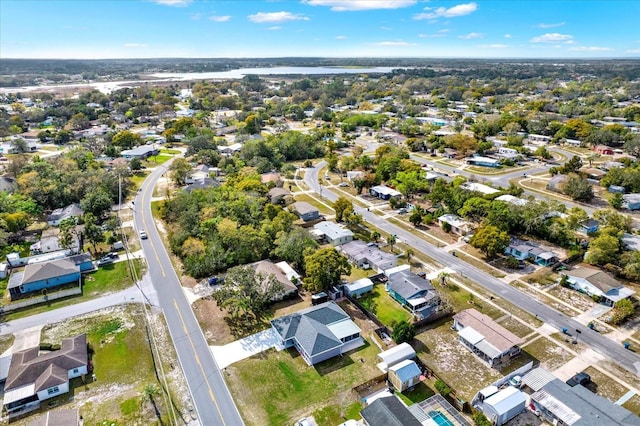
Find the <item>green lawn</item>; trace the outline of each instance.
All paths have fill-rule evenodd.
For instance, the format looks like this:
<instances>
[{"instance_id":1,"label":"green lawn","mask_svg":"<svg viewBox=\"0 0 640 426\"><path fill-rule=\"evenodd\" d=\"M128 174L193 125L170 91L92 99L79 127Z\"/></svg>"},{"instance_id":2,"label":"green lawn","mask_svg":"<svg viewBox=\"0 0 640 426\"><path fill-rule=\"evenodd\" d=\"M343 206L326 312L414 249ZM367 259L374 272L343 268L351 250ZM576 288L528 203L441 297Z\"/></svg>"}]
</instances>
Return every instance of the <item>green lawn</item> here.
<instances>
[{"instance_id":1,"label":"green lawn","mask_svg":"<svg viewBox=\"0 0 640 426\"><path fill-rule=\"evenodd\" d=\"M375 365L375 358L379 351L378 346L368 344L345 355L328 360L313 367L308 366L295 350L285 350L278 352L271 350L227 367L225 377L245 423L249 425L282 425L293 424L295 420L313 413L320 426L333 426L344 421L344 418L358 419L359 405L352 388L381 374Z\"/></svg>"},{"instance_id":2,"label":"green lawn","mask_svg":"<svg viewBox=\"0 0 640 426\"><path fill-rule=\"evenodd\" d=\"M151 156L143 163L149 167L153 167L151 166L162 164L167 161L173 157L172 155L158 154L160 155Z\"/></svg>"},{"instance_id":3,"label":"green lawn","mask_svg":"<svg viewBox=\"0 0 640 426\"><path fill-rule=\"evenodd\" d=\"M402 393L396 393L405 404L409 406L415 403L420 402L434 395L435 393L432 389L423 382L421 382L409 390L406 390Z\"/></svg>"},{"instance_id":4,"label":"green lawn","mask_svg":"<svg viewBox=\"0 0 640 426\"><path fill-rule=\"evenodd\" d=\"M373 290L359 299L360 304L372 313L384 324L390 328L394 322L404 321L409 321L411 318L411 314L406 310L386 292L383 284L379 284L374 286Z\"/></svg>"},{"instance_id":5,"label":"green lawn","mask_svg":"<svg viewBox=\"0 0 640 426\"><path fill-rule=\"evenodd\" d=\"M181 151L180 150L170 149L161 149L160 152L162 154L166 154L173 155L180 154Z\"/></svg>"},{"instance_id":6,"label":"green lawn","mask_svg":"<svg viewBox=\"0 0 640 426\"><path fill-rule=\"evenodd\" d=\"M296 201L303 201L307 202L317 208L322 215L331 215L335 214L334 210L330 208L325 205L326 204L330 206L332 204L329 200L321 198L322 202L318 201L314 198L306 194L296 195L294 193Z\"/></svg>"},{"instance_id":7,"label":"green lawn","mask_svg":"<svg viewBox=\"0 0 640 426\"><path fill-rule=\"evenodd\" d=\"M130 179L134 186L133 190L136 191L139 189L142 183L146 178L148 174L148 172L144 171L138 171L131 176Z\"/></svg>"}]
</instances>

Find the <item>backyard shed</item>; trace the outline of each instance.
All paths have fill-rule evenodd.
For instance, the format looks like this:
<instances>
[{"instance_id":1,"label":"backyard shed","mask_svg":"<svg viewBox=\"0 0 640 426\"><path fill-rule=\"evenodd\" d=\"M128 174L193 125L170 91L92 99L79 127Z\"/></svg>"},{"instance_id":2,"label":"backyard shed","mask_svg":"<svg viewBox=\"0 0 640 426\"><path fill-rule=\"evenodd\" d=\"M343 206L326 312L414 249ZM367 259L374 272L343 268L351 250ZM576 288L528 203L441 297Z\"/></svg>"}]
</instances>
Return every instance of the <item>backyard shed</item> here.
<instances>
[{"instance_id":1,"label":"backyard shed","mask_svg":"<svg viewBox=\"0 0 640 426\"><path fill-rule=\"evenodd\" d=\"M405 360L411 359L415 358L416 354L413 348L409 344L405 342L398 345L386 351L382 352L378 354L377 359L379 363L378 365L383 371L387 371L391 367Z\"/></svg>"},{"instance_id":2,"label":"backyard shed","mask_svg":"<svg viewBox=\"0 0 640 426\"><path fill-rule=\"evenodd\" d=\"M0 279L2 279L6 278L7 274L7 267L8 267L7 263L3 263L0 263Z\"/></svg>"},{"instance_id":3,"label":"backyard shed","mask_svg":"<svg viewBox=\"0 0 640 426\"><path fill-rule=\"evenodd\" d=\"M397 391L401 392L412 387L420 382L421 371L415 361L407 359L398 363L389 368L388 375L388 379Z\"/></svg>"},{"instance_id":4,"label":"backyard shed","mask_svg":"<svg viewBox=\"0 0 640 426\"><path fill-rule=\"evenodd\" d=\"M525 404L527 399L524 393L512 386L506 388L488 398L483 402L482 409L487 418L497 426L500 426L519 414L525 409Z\"/></svg>"},{"instance_id":5,"label":"backyard shed","mask_svg":"<svg viewBox=\"0 0 640 426\"><path fill-rule=\"evenodd\" d=\"M346 293L350 296L355 298L359 298L361 296L365 293L372 291L373 287L373 282L368 278L362 278L344 286Z\"/></svg>"}]
</instances>

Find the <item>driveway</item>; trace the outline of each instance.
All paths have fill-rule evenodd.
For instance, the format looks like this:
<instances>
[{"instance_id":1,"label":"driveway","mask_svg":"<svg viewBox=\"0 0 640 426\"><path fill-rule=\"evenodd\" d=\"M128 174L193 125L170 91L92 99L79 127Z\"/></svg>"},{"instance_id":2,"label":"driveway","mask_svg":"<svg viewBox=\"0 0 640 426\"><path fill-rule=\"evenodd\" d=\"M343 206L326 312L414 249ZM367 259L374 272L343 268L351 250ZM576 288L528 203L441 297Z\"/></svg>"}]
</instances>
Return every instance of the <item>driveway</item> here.
<instances>
[{"instance_id":1,"label":"driveway","mask_svg":"<svg viewBox=\"0 0 640 426\"><path fill-rule=\"evenodd\" d=\"M268 329L242 339L233 342L223 346L210 346L211 350L219 368L222 369L234 363L258 354L271 348L275 348L279 350L283 349L280 343L281 339L273 329Z\"/></svg>"}]
</instances>

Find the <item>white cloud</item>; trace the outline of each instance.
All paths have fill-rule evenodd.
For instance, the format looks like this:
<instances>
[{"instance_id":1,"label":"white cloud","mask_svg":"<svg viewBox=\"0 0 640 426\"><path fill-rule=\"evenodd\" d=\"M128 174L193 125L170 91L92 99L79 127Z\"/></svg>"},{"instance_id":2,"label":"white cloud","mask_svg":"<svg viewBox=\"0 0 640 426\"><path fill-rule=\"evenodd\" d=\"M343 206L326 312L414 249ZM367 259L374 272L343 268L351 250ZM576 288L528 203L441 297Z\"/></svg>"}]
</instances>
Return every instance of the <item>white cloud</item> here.
<instances>
[{"instance_id":1,"label":"white cloud","mask_svg":"<svg viewBox=\"0 0 640 426\"><path fill-rule=\"evenodd\" d=\"M510 39L508 38L512 38L512 35L510 34L505 34L504 37L505 38Z\"/></svg>"},{"instance_id":2,"label":"white cloud","mask_svg":"<svg viewBox=\"0 0 640 426\"><path fill-rule=\"evenodd\" d=\"M584 52L593 52L608 51L612 51L613 49L608 47L590 46L574 46L576 47L571 47L567 50L573 51Z\"/></svg>"},{"instance_id":3,"label":"white cloud","mask_svg":"<svg viewBox=\"0 0 640 426\"><path fill-rule=\"evenodd\" d=\"M640 49L629 49L625 51L626 53L639 54L640 54Z\"/></svg>"},{"instance_id":4,"label":"white cloud","mask_svg":"<svg viewBox=\"0 0 640 426\"><path fill-rule=\"evenodd\" d=\"M426 34L422 33L424 34L418 34L418 37L421 38L441 38L446 37L446 34L444 33Z\"/></svg>"},{"instance_id":5,"label":"white cloud","mask_svg":"<svg viewBox=\"0 0 640 426\"><path fill-rule=\"evenodd\" d=\"M567 41L573 39L573 36L567 34L553 33L547 33L540 36L535 37L530 40L531 43L543 43L563 41Z\"/></svg>"},{"instance_id":6,"label":"white cloud","mask_svg":"<svg viewBox=\"0 0 640 426\"><path fill-rule=\"evenodd\" d=\"M482 48L495 49L500 49L510 47L507 45L503 44L499 44L495 43L497 44L486 44L480 45L478 46Z\"/></svg>"},{"instance_id":7,"label":"white cloud","mask_svg":"<svg viewBox=\"0 0 640 426\"><path fill-rule=\"evenodd\" d=\"M395 47L412 46L416 44L406 42L404 41L383 41L381 42L375 43L373 44L377 46L390 47Z\"/></svg>"},{"instance_id":8,"label":"white cloud","mask_svg":"<svg viewBox=\"0 0 640 426\"><path fill-rule=\"evenodd\" d=\"M282 27L280 26L270 26L272 27L268 27L267 30L273 31L277 31L282 29Z\"/></svg>"},{"instance_id":9,"label":"white cloud","mask_svg":"<svg viewBox=\"0 0 640 426\"><path fill-rule=\"evenodd\" d=\"M127 43L123 44L123 47L130 48L144 48L148 47L148 44L140 43Z\"/></svg>"},{"instance_id":10,"label":"white cloud","mask_svg":"<svg viewBox=\"0 0 640 426\"><path fill-rule=\"evenodd\" d=\"M554 28L563 26L567 23L563 21L564 22L552 23L541 23L535 26L538 28L546 29L550 28Z\"/></svg>"},{"instance_id":11,"label":"white cloud","mask_svg":"<svg viewBox=\"0 0 640 426\"><path fill-rule=\"evenodd\" d=\"M221 15L223 16L216 15L212 15L214 16L210 16L209 19L210 21L219 22L226 22L230 20L231 18L231 16L227 15Z\"/></svg>"},{"instance_id":12,"label":"white cloud","mask_svg":"<svg viewBox=\"0 0 640 426\"><path fill-rule=\"evenodd\" d=\"M190 15L191 19L194 20L200 20L202 18L202 14L200 13L194 13Z\"/></svg>"},{"instance_id":13,"label":"white cloud","mask_svg":"<svg viewBox=\"0 0 640 426\"><path fill-rule=\"evenodd\" d=\"M356 11L380 9L398 9L414 5L418 0L303 0L303 3L313 6L324 6L331 7L331 11Z\"/></svg>"},{"instance_id":14,"label":"white cloud","mask_svg":"<svg viewBox=\"0 0 640 426\"><path fill-rule=\"evenodd\" d=\"M259 12L255 14L247 16L251 22L258 23L277 23L290 21L303 20L307 21L311 19L301 14L294 14L290 12L284 11L278 12Z\"/></svg>"},{"instance_id":15,"label":"white cloud","mask_svg":"<svg viewBox=\"0 0 640 426\"><path fill-rule=\"evenodd\" d=\"M386 31L390 31L393 29L390 27L382 26L381 25L380 30Z\"/></svg>"},{"instance_id":16,"label":"white cloud","mask_svg":"<svg viewBox=\"0 0 640 426\"><path fill-rule=\"evenodd\" d=\"M343 35L340 35L336 36L336 39L340 40L344 40L348 38L348 37Z\"/></svg>"},{"instance_id":17,"label":"white cloud","mask_svg":"<svg viewBox=\"0 0 640 426\"><path fill-rule=\"evenodd\" d=\"M437 32L439 33L446 33L450 32L450 29L448 28L444 28L446 29L442 29Z\"/></svg>"},{"instance_id":18,"label":"white cloud","mask_svg":"<svg viewBox=\"0 0 640 426\"><path fill-rule=\"evenodd\" d=\"M479 38L483 37L485 35L482 33L472 32L468 34L460 36L457 38L468 40L472 39Z\"/></svg>"},{"instance_id":19,"label":"white cloud","mask_svg":"<svg viewBox=\"0 0 640 426\"><path fill-rule=\"evenodd\" d=\"M425 7L424 9L427 13L421 13L414 16L414 20L433 20L442 17L448 18L455 17L463 16L472 13L477 10L477 4L474 2L470 3L457 5L449 8L441 7L434 9L435 8Z\"/></svg>"},{"instance_id":20,"label":"white cloud","mask_svg":"<svg viewBox=\"0 0 640 426\"><path fill-rule=\"evenodd\" d=\"M193 0L151 0L157 4L175 7L185 7L189 5L192 1Z\"/></svg>"}]
</instances>

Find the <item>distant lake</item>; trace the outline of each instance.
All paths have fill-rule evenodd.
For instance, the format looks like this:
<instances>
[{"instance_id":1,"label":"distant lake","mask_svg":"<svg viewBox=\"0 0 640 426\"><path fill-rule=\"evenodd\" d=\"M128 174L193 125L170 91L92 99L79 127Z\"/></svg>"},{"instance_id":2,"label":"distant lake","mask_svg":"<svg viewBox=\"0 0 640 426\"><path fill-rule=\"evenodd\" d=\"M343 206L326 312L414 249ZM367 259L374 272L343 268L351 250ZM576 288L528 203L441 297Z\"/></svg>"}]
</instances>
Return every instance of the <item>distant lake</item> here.
<instances>
[{"instance_id":1,"label":"distant lake","mask_svg":"<svg viewBox=\"0 0 640 426\"><path fill-rule=\"evenodd\" d=\"M348 74L388 73L395 69L394 67L297 67L273 67L267 68L262 67L258 68L245 68L219 72L176 73L157 73L149 74L148 76L161 79L180 80L217 79L240 79L247 75L325 75Z\"/></svg>"},{"instance_id":2,"label":"distant lake","mask_svg":"<svg viewBox=\"0 0 640 426\"><path fill-rule=\"evenodd\" d=\"M129 81L118 81L78 83L0 88L0 93L8 93L38 91L53 91L61 89L68 89L92 87L106 94L123 87L136 87L143 83L147 83L171 81L182 81L208 79L240 79L247 75L328 75L382 73L388 73L398 67L274 67L268 68L263 67L259 68L244 68L221 72L167 73L157 73L142 75L142 79Z\"/></svg>"}]
</instances>

